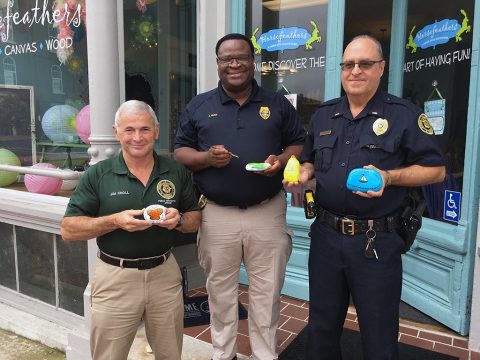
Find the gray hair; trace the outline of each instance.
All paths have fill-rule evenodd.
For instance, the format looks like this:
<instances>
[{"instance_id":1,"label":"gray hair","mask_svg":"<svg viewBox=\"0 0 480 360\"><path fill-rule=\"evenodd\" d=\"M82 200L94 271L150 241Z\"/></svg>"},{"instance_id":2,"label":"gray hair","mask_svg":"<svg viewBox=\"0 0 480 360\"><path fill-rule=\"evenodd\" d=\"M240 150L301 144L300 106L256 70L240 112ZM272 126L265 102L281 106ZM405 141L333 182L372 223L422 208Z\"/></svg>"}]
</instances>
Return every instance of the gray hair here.
<instances>
[{"instance_id":1,"label":"gray hair","mask_svg":"<svg viewBox=\"0 0 480 360\"><path fill-rule=\"evenodd\" d=\"M383 54L382 47L379 41L375 38L369 35L363 34L361 35L355 36L349 43L349 44L356 40L361 39L367 39L372 41L375 45L377 49L378 54L379 54L381 59L383 59Z\"/></svg>"},{"instance_id":2,"label":"gray hair","mask_svg":"<svg viewBox=\"0 0 480 360\"><path fill-rule=\"evenodd\" d=\"M120 121L120 117L124 112L143 113L148 113L152 119L153 125L158 125L158 120L154 111L148 104L142 101L136 100L129 100L120 105L120 106L116 112L115 117L115 127L119 126Z\"/></svg>"}]
</instances>

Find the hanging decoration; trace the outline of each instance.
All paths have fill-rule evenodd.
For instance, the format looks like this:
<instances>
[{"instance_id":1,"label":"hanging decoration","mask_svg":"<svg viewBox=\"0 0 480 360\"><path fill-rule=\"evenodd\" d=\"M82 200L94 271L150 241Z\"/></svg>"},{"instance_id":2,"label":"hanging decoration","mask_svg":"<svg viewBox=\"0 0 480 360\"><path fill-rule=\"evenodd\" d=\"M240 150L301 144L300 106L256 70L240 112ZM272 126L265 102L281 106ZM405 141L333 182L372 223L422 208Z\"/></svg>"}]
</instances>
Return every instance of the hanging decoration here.
<instances>
[{"instance_id":1,"label":"hanging decoration","mask_svg":"<svg viewBox=\"0 0 480 360\"><path fill-rule=\"evenodd\" d=\"M131 21L130 28L135 40L133 44L134 47L145 46L152 48L158 46L158 34L161 32L159 24L155 22L153 22L150 16L143 16L139 18L135 18Z\"/></svg>"},{"instance_id":2,"label":"hanging decoration","mask_svg":"<svg viewBox=\"0 0 480 360\"><path fill-rule=\"evenodd\" d=\"M42 118L41 126L44 133L53 143L78 143L79 138L76 131L76 117L79 111L75 108L69 105L54 105L46 111Z\"/></svg>"},{"instance_id":3,"label":"hanging decoration","mask_svg":"<svg viewBox=\"0 0 480 360\"><path fill-rule=\"evenodd\" d=\"M147 10L147 5L155 3L158 0L137 0L136 3L136 5L139 11L140 11L143 13L145 13Z\"/></svg>"},{"instance_id":4,"label":"hanging decoration","mask_svg":"<svg viewBox=\"0 0 480 360\"><path fill-rule=\"evenodd\" d=\"M76 129L78 135L85 144L90 144L89 137L91 133L90 116L90 110L89 105L87 105L81 109L76 116L76 121L75 125Z\"/></svg>"},{"instance_id":5,"label":"hanging decoration","mask_svg":"<svg viewBox=\"0 0 480 360\"><path fill-rule=\"evenodd\" d=\"M70 71L74 74L80 74L83 68L83 63L81 59L77 56L72 54L68 62L68 67Z\"/></svg>"},{"instance_id":6,"label":"hanging decoration","mask_svg":"<svg viewBox=\"0 0 480 360\"><path fill-rule=\"evenodd\" d=\"M53 4L53 9L59 12L59 18L63 20L54 23L54 27L56 27L58 31L57 38L60 42L67 45L58 47L57 52L57 57L62 65L68 62L70 57L74 51L73 43L82 39L85 34L86 11L85 4L85 0L56 0Z\"/></svg>"},{"instance_id":7,"label":"hanging decoration","mask_svg":"<svg viewBox=\"0 0 480 360\"><path fill-rule=\"evenodd\" d=\"M38 175L26 174L24 178L24 182L26 187L29 192L48 195L53 195L59 192L63 183L62 179L53 177ZM34 168L47 168L54 169L57 167L50 163L38 163L32 166Z\"/></svg>"},{"instance_id":8,"label":"hanging decoration","mask_svg":"<svg viewBox=\"0 0 480 360\"><path fill-rule=\"evenodd\" d=\"M4 148L0 148L0 163L4 165L21 166L20 160L15 153L9 150ZM5 171L0 171L0 187L8 186L17 181L18 173L11 172Z\"/></svg>"},{"instance_id":9,"label":"hanging decoration","mask_svg":"<svg viewBox=\"0 0 480 360\"><path fill-rule=\"evenodd\" d=\"M145 13L147 10L146 1L144 0L137 0L136 4L139 11L143 13Z\"/></svg>"}]
</instances>

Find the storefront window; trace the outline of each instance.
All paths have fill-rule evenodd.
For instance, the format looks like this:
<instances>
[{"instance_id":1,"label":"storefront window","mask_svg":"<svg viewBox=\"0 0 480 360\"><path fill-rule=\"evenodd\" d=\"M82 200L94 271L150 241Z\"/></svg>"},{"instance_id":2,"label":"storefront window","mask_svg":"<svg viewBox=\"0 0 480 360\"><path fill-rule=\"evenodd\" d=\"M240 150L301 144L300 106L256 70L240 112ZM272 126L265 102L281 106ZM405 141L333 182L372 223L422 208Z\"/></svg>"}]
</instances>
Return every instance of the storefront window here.
<instances>
[{"instance_id":1,"label":"storefront window","mask_svg":"<svg viewBox=\"0 0 480 360\"><path fill-rule=\"evenodd\" d=\"M324 100L327 27L327 0L310 1L306 2L300 0L284 2L278 1L247 0L246 25L246 35L251 38L255 48L255 77L259 84L269 90L284 94L296 108L303 125L307 128L311 116L315 110ZM301 206L303 193L303 188L293 192L291 202L293 206ZM314 182L307 187L314 187Z\"/></svg>"},{"instance_id":2,"label":"storefront window","mask_svg":"<svg viewBox=\"0 0 480 360\"><path fill-rule=\"evenodd\" d=\"M67 243L63 241L59 235L8 224L0 223L0 274L0 287L5 287L22 294L79 315L84 316L83 293L88 283L88 258L86 242L77 242Z\"/></svg>"},{"instance_id":3,"label":"storefront window","mask_svg":"<svg viewBox=\"0 0 480 360\"><path fill-rule=\"evenodd\" d=\"M0 252L0 285L7 287L11 289L16 290L16 283L15 260L14 238L13 225L2 223L0 223L0 234L2 234L0 237L0 249L2 249Z\"/></svg>"},{"instance_id":4,"label":"storefront window","mask_svg":"<svg viewBox=\"0 0 480 360\"><path fill-rule=\"evenodd\" d=\"M385 68L380 85L381 90L387 91L388 87L389 61L391 32L392 2L381 0L371 0L367 2L361 2L354 0L346 0L345 4L344 39L343 50L346 46L354 37L361 35L368 35L372 36L379 41L382 47L383 56L385 60ZM342 95L345 94L342 87Z\"/></svg>"},{"instance_id":5,"label":"storefront window","mask_svg":"<svg viewBox=\"0 0 480 360\"><path fill-rule=\"evenodd\" d=\"M0 109L0 145L1 155L0 163L27 166L40 162L48 162L57 167L72 167L86 163L90 159L86 152L88 136L80 136L78 130L79 119L77 115L88 105L88 78L85 0L45 0L41 6L29 0L0 1ZM4 182L0 175L0 187L12 186L23 181L21 176L15 182ZM81 120L89 122L89 118ZM67 162L67 157L73 160Z\"/></svg>"},{"instance_id":6,"label":"storefront window","mask_svg":"<svg viewBox=\"0 0 480 360\"><path fill-rule=\"evenodd\" d=\"M161 128L160 137L156 145L156 150L163 153L169 153L173 152L174 137L178 124L179 117L189 100L196 95L196 0L169 0L165 1L149 0L143 5L134 1L124 2L124 23L126 94L126 99L138 99L149 103L156 112Z\"/></svg>"},{"instance_id":7,"label":"storefront window","mask_svg":"<svg viewBox=\"0 0 480 360\"><path fill-rule=\"evenodd\" d=\"M403 96L420 106L428 117L434 132L441 144L446 160L447 177L443 183L421 187L422 193L427 202L427 216L433 219L457 223L460 216L460 206L459 201L463 184L463 176L468 103L472 49L474 2L470 0L461 0L453 2L445 0L436 1L428 0L423 2L408 1L407 36L405 43L404 84Z\"/></svg>"}]
</instances>

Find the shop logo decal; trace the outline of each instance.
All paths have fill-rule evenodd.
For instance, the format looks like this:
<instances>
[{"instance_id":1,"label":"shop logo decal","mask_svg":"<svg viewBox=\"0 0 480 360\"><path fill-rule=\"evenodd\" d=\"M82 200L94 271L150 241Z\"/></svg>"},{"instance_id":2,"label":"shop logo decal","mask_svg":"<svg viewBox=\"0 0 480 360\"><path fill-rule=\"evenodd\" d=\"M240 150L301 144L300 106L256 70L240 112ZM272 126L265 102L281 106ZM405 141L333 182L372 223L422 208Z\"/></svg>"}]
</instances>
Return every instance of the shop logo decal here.
<instances>
[{"instance_id":1,"label":"shop logo decal","mask_svg":"<svg viewBox=\"0 0 480 360\"><path fill-rule=\"evenodd\" d=\"M259 30L258 26L254 31L250 38L255 50L255 54L260 54L262 50L271 51L269 52L278 51L291 50L296 49L303 45L304 45L306 50L313 49L312 44L315 42L320 43L322 38L319 33L318 27L314 21L310 19L310 23L313 28L311 35L306 28L293 27L274 29L260 35L257 40L256 34Z\"/></svg>"},{"instance_id":2,"label":"shop logo decal","mask_svg":"<svg viewBox=\"0 0 480 360\"><path fill-rule=\"evenodd\" d=\"M415 36L413 35L416 25L413 26L410 32L406 46L407 49L411 49L411 53L415 53L418 47L425 49L430 47L434 47L437 45L447 43L450 39L455 38L456 43L462 41L461 35L466 32L470 32L471 28L467 14L464 9L460 9L460 13L464 16L461 25L459 23L456 19L446 19L427 25L417 32Z\"/></svg>"}]
</instances>

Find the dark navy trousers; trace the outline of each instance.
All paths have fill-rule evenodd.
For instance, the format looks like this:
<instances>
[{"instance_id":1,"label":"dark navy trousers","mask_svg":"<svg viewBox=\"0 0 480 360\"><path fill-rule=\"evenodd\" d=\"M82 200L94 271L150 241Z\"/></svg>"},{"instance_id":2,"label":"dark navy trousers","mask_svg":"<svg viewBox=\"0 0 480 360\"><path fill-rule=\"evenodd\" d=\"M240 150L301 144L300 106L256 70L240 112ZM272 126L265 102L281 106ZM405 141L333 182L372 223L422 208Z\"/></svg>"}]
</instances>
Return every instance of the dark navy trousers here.
<instances>
[{"instance_id":1,"label":"dark navy trousers","mask_svg":"<svg viewBox=\"0 0 480 360\"><path fill-rule=\"evenodd\" d=\"M351 295L356 308L362 339L364 360L398 360L399 307L402 283L402 263L401 254L404 243L397 233L377 232L375 239L375 246L379 259L367 259L364 255L367 239L365 233L352 236L342 234L327 225L315 220L311 227L311 240L309 258L309 292L310 292L308 337L306 358L310 360L334 360L341 359L340 339Z\"/></svg>"}]
</instances>

